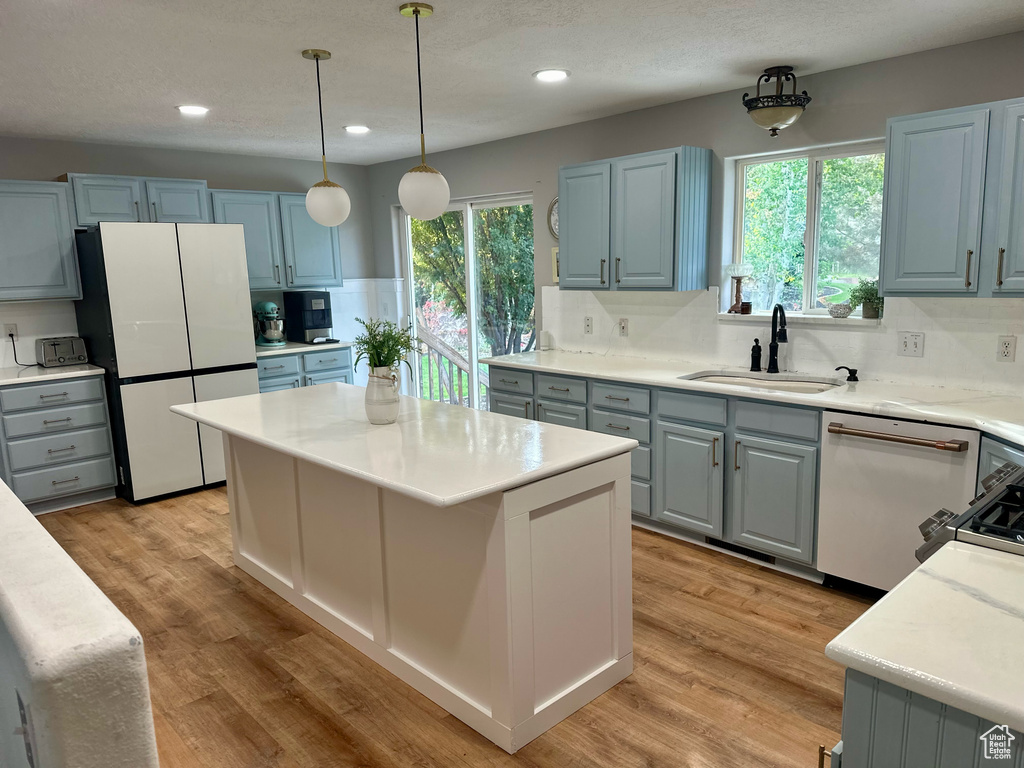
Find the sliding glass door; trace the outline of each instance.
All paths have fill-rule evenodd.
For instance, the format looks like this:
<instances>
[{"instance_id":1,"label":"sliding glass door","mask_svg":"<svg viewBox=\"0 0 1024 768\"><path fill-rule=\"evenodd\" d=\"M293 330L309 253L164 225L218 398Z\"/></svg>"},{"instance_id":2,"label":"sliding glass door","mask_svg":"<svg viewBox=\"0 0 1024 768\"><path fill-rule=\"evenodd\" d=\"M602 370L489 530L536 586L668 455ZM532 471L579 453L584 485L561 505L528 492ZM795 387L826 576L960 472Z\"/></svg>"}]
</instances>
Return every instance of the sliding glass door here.
<instances>
[{"instance_id":1,"label":"sliding glass door","mask_svg":"<svg viewBox=\"0 0 1024 768\"><path fill-rule=\"evenodd\" d=\"M479 358L530 351L535 347L533 240L533 211L530 197L521 196L464 201L430 222L404 217L406 240L407 301L412 308L416 334L425 347L415 368L417 394L422 398L479 408L487 408L488 366L479 363Z\"/></svg>"}]
</instances>

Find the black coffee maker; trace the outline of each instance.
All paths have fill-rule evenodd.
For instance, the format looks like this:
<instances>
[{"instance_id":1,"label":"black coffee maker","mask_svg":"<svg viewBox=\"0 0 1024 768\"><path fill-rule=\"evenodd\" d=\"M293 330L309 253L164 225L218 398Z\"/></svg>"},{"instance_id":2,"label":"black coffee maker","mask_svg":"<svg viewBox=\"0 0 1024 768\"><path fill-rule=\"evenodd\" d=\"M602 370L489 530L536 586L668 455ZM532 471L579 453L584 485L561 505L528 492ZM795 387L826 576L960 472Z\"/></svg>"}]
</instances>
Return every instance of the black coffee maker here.
<instances>
[{"instance_id":1,"label":"black coffee maker","mask_svg":"<svg viewBox=\"0 0 1024 768\"><path fill-rule=\"evenodd\" d=\"M326 291L288 291L283 294L284 302L286 339L291 342L312 343L315 339L330 337L332 330L332 318L330 293Z\"/></svg>"}]
</instances>

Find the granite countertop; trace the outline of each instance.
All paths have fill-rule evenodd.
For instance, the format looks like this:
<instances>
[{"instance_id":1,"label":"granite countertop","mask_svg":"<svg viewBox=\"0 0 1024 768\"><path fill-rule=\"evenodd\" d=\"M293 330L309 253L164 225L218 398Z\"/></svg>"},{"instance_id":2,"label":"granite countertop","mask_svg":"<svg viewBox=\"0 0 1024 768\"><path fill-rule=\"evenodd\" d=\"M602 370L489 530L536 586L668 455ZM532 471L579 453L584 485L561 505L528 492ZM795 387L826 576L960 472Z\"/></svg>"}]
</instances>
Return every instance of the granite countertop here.
<instances>
[{"instance_id":1,"label":"granite countertop","mask_svg":"<svg viewBox=\"0 0 1024 768\"><path fill-rule=\"evenodd\" d=\"M372 426L365 417L365 388L336 383L171 407L173 412L273 450L332 469L438 506L449 506L533 482L610 457L628 453L639 444L635 440L567 428L494 413L402 396L400 414L396 425Z\"/></svg>"},{"instance_id":2,"label":"granite countertop","mask_svg":"<svg viewBox=\"0 0 1024 768\"><path fill-rule=\"evenodd\" d=\"M292 342L286 342L285 346L275 347L268 347L256 346L256 358L271 357L281 355L289 355L307 352L314 352L335 349L347 348L354 346L354 342L350 341L340 341L335 343L326 343L312 344Z\"/></svg>"},{"instance_id":3,"label":"granite countertop","mask_svg":"<svg viewBox=\"0 0 1024 768\"><path fill-rule=\"evenodd\" d=\"M1015 639L1024 636L1024 557L955 541L945 545L838 636L826 648L826 656L843 665L1018 731L1024 731L1024 658Z\"/></svg>"},{"instance_id":4,"label":"granite countertop","mask_svg":"<svg viewBox=\"0 0 1024 768\"><path fill-rule=\"evenodd\" d=\"M865 381L851 383L820 393L810 394L776 391L680 379L678 377L704 371L742 372L746 369L696 363L559 351L552 350L524 353L484 359L482 363L508 368L614 380L661 388L669 388L807 406L977 429L1014 443L1024 445L1024 398L1020 397L945 387Z\"/></svg>"},{"instance_id":5,"label":"granite countertop","mask_svg":"<svg viewBox=\"0 0 1024 768\"><path fill-rule=\"evenodd\" d=\"M15 384L42 383L70 378L78 378L88 376L99 376L105 373L104 369L90 364L46 368L36 365L24 367L12 367L0 368L0 386L6 386Z\"/></svg>"}]
</instances>

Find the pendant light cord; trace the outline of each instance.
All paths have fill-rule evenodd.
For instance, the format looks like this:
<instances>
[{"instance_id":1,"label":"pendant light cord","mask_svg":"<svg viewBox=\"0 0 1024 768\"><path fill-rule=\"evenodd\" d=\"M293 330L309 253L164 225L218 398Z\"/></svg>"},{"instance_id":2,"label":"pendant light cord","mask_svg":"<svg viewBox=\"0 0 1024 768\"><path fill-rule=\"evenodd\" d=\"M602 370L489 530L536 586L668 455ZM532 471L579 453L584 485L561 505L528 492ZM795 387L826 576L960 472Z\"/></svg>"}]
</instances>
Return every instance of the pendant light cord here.
<instances>
[{"instance_id":1,"label":"pendant light cord","mask_svg":"<svg viewBox=\"0 0 1024 768\"><path fill-rule=\"evenodd\" d=\"M423 101L421 63L419 27L420 10L417 7L414 12L416 43L417 69L417 74L419 101L419 112L421 135L421 163L426 166L425 156L424 120L423 115Z\"/></svg>"},{"instance_id":2,"label":"pendant light cord","mask_svg":"<svg viewBox=\"0 0 1024 768\"><path fill-rule=\"evenodd\" d=\"M319 116L321 137L322 157L324 176L324 181L328 180L326 164L325 142L325 138L323 117L321 85L319 64L320 60L320 56L316 54L315 59L317 83Z\"/></svg>"}]
</instances>

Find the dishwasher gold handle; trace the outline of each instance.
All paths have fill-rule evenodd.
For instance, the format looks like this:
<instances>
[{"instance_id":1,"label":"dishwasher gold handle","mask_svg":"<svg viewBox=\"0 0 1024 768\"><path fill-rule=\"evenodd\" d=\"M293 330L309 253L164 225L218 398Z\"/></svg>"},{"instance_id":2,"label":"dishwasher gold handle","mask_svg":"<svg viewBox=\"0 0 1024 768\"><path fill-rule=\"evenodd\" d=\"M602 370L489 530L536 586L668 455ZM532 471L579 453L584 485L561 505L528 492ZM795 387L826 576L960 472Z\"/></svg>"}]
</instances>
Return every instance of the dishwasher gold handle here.
<instances>
[{"instance_id":1,"label":"dishwasher gold handle","mask_svg":"<svg viewBox=\"0 0 1024 768\"><path fill-rule=\"evenodd\" d=\"M828 433L832 434L853 436L879 440L889 442L933 448L939 450L954 452L966 452L969 447L968 441L958 440L941 441L907 436L845 427L841 422L831 422L828 426Z\"/></svg>"}]
</instances>

